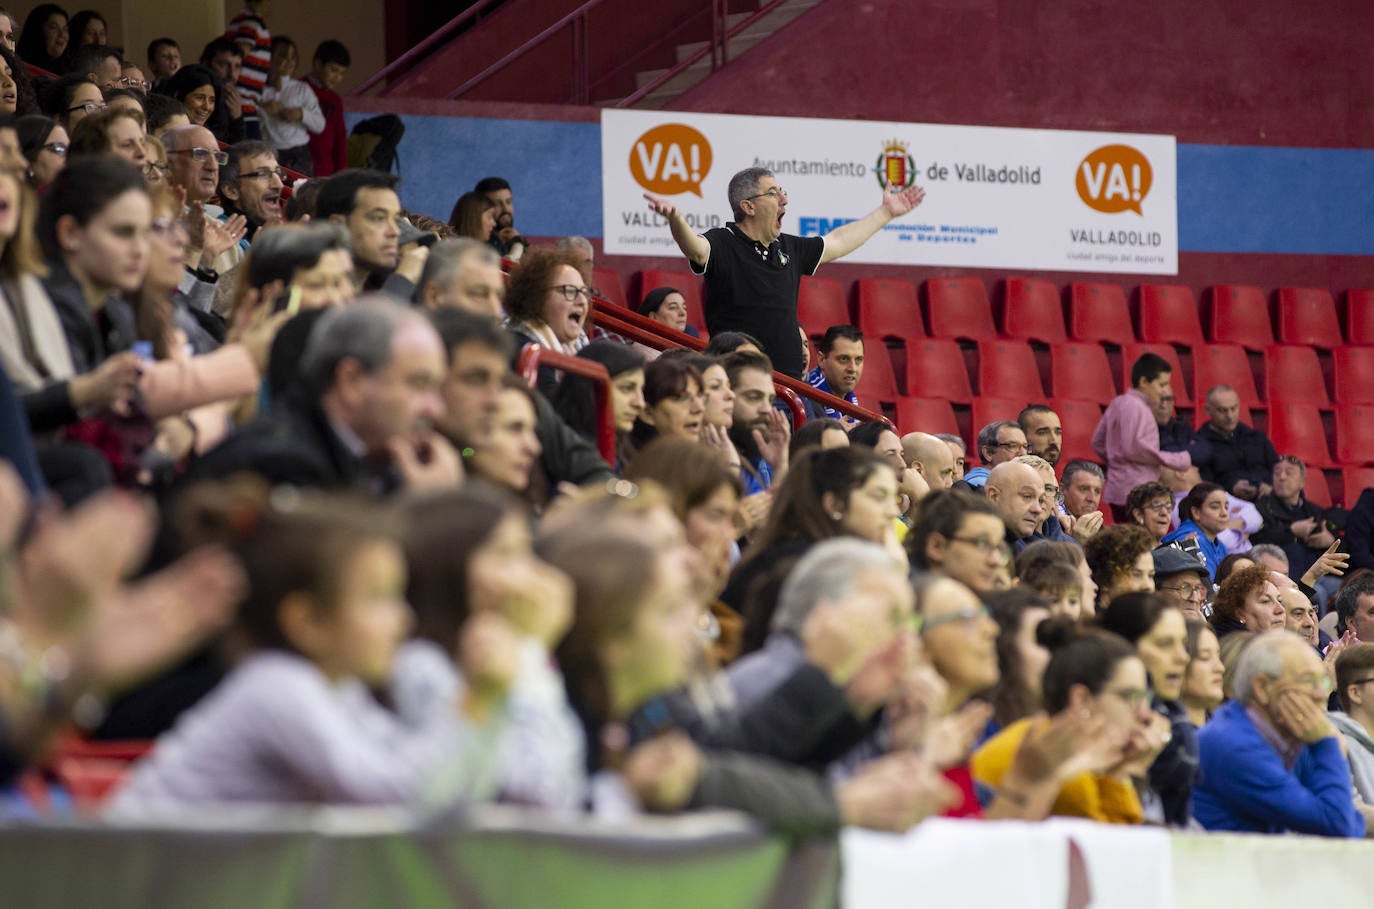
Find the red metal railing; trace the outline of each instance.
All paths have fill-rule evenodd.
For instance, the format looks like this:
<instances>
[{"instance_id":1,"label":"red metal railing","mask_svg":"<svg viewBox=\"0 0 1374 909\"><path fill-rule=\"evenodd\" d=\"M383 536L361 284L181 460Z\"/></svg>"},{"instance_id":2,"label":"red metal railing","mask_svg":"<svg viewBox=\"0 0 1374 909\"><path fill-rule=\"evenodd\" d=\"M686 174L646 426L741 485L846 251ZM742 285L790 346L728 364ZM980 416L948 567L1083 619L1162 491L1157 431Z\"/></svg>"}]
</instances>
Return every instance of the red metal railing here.
<instances>
[{"instance_id":1,"label":"red metal railing","mask_svg":"<svg viewBox=\"0 0 1374 909\"><path fill-rule=\"evenodd\" d=\"M501 2L501 0L478 0L473 4L442 26L438 30L367 79L354 90L354 94L363 94L384 81L409 70L432 50L442 43L463 26L476 20L491 7Z\"/></svg>"},{"instance_id":2,"label":"red metal railing","mask_svg":"<svg viewBox=\"0 0 1374 909\"><path fill-rule=\"evenodd\" d=\"M610 376L605 366L593 361L548 350L531 343L521 350L517 363L517 371L532 388L536 387L540 365L547 365L564 372L585 378L593 382L597 422L597 446L603 458L611 465L616 464L616 431L612 409Z\"/></svg>"}]
</instances>

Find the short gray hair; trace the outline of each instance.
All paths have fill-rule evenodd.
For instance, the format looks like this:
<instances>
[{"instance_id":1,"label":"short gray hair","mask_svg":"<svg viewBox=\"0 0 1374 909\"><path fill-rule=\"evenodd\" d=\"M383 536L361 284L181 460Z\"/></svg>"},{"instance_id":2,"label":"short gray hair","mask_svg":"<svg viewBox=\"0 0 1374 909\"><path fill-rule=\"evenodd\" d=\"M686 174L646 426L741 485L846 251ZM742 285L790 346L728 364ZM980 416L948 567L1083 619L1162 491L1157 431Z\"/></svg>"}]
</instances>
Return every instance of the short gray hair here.
<instances>
[{"instance_id":1,"label":"short gray hair","mask_svg":"<svg viewBox=\"0 0 1374 909\"><path fill-rule=\"evenodd\" d=\"M998 437L1002 429L1008 427L1022 431L1020 426L1016 421L1001 420L985 425L979 432L976 440L979 458L985 461L989 459L984 457L984 450L988 448L994 448L999 444Z\"/></svg>"},{"instance_id":2,"label":"short gray hair","mask_svg":"<svg viewBox=\"0 0 1374 909\"><path fill-rule=\"evenodd\" d=\"M1232 386L1225 384L1218 384L1208 389L1204 399L1206 403L1211 403L1213 397L1216 393L1223 392L1236 392Z\"/></svg>"},{"instance_id":3,"label":"short gray hair","mask_svg":"<svg viewBox=\"0 0 1374 909\"><path fill-rule=\"evenodd\" d=\"M1038 471L1049 471L1053 474L1053 466L1045 459L1037 455L1029 454L1019 456L1013 459L1014 462L1029 466Z\"/></svg>"},{"instance_id":4,"label":"short gray hair","mask_svg":"<svg viewBox=\"0 0 1374 909\"><path fill-rule=\"evenodd\" d=\"M750 197L758 194L761 179L774 176L770 170L760 167L751 167L740 171L731 177L727 190L729 202L734 219L739 222L744 216L739 204Z\"/></svg>"},{"instance_id":5,"label":"short gray hair","mask_svg":"<svg viewBox=\"0 0 1374 909\"><path fill-rule=\"evenodd\" d=\"M1066 487L1072 483L1074 474L1085 472L1105 482L1105 476L1102 467L1093 462L1084 460L1073 460L1066 465L1061 476L1061 484Z\"/></svg>"},{"instance_id":6,"label":"short gray hair","mask_svg":"<svg viewBox=\"0 0 1374 909\"><path fill-rule=\"evenodd\" d=\"M1232 685L1235 701L1247 705L1252 702L1254 691L1253 684L1255 679L1261 675L1275 680L1283 674L1282 649L1292 640L1298 640L1287 630L1275 630L1260 634L1245 647L1240 656L1232 680Z\"/></svg>"},{"instance_id":7,"label":"short gray hair","mask_svg":"<svg viewBox=\"0 0 1374 909\"><path fill-rule=\"evenodd\" d=\"M594 256L594 249L590 241L585 237L578 235L573 235L560 238L554 246L559 251L578 251L583 252L590 258Z\"/></svg>"},{"instance_id":8,"label":"short gray hair","mask_svg":"<svg viewBox=\"0 0 1374 909\"><path fill-rule=\"evenodd\" d=\"M441 240L432 246L416 289L416 300L420 299L423 289L432 283L449 284L461 270L461 259L472 255L481 264L500 264L500 255L486 243L470 238L462 237Z\"/></svg>"},{"instance_id":9,"label":"short gray hair","mask_svg":"<svg viewBox=\"0 0 1374 909\"><path fill-rule=\"evenodd\" d=\"M378 373L389 365L391 357L391 343L396 330L407 321L422 318L390 296L379 294L361 296L345 306L333 307L319 321L310 334L300 365L300 375L306 389L316 399L332 386L338 366L345 359L355 359L369 375Z\"/></svg>"},{"instance_id":10,"label":"short gray hair","mask_svg":"<svg viewBox=\"0 0 1374 909\"><path fill-rule=\"evenodd\" d=\"M947 434L936 434L935 437L945 443L958 445L961 451L967 453L967 445L961 436L945 433Z\"/></svg>"},{"instance_id":11,"label":"short gray hair","mask_svg":"<svg viewBox=\"0 0 1374 909\"><path fill-rule=\"evenodd\" d=\"M1289 564L1290 560L1287 554L1280 546L1270 543L1254 544L1248 554L1258 565L1258 558L1262 555L1267 555L1273 558L1281 560L1285 564Z\"/></svg>"},{"instance_id":12,"label":"short gray hair","mask_svg":"<svg viewBox=\"0 0 1374 909\"><path fill-rule=\"evenodd\" d=\"M792 570L781 588L771 630L799 634L808 617L821 600L838 599L849 593L865 570L899 571L892 555L880 545L853 538L835 538L814 545Z\"/></svg>"}]
</instances>

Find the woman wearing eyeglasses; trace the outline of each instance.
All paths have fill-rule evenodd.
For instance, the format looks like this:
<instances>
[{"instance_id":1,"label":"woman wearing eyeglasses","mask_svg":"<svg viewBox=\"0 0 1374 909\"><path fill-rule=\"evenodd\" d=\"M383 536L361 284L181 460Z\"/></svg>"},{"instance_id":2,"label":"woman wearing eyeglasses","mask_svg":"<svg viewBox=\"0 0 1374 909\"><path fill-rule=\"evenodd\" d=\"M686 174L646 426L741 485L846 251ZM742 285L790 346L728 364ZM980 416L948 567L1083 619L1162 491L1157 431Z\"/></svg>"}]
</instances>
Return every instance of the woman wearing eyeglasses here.
<instances>
[{"instance_id":1,"label":"woman wearing eyeglasses","mask_svg":"<svg viewBox=\"0 0 1374 909\"><path fill-rule=\"evenodd\" d=\"M1152 481L1134 487L1128 495L1125 509L1132 522L1142 527L1149 532L1157 547L1169 531L1171 524L1171 515L1174 505L1174 499L1169 487L1159 481Z\"/></svg>"},{"instance_id":2,"label":"woman wearing eyeglasses","mask_svg":"<svg viewBox=\"0 0 1374 909\"><path fill-rule=\"evenodd\" d=\"M101 89L83 74L69 74L51 83L46 87L43 97L43 111L54 119L66 129L69 135L77 123L86 116L104 109L105 105Z\"/></svg>"},{"instance_id":3,"label":"woman wearing eyeglasses","mask_svg":"<svg viewBox=\"0 0 1374 909\"><path fill-rule=\"evenodd\" d=\"M590 314L591 292L579 268L580 259L572 254L548 249L533 249L528 251L510 277L503 306L507 314L505 325L514 337L518 348L533 344L558 353L574 355L590 342L585 329ZM555 370L540 367L539 391L548 396L558 384Z\"/></svg>"},{"instance_id":4,"label":"woman wearing eyeglasses","mask_svg":"<svg viewBox=\"0 0 1374 909\"><path fill-rule=\"evenodd\" d=\"M29 163L28 178L30 186L41 192L65 166L69 150L69 137L64 127L52 118L40 114L18 118L15 125L23 153Z\"/></svg>"}]
</instances>

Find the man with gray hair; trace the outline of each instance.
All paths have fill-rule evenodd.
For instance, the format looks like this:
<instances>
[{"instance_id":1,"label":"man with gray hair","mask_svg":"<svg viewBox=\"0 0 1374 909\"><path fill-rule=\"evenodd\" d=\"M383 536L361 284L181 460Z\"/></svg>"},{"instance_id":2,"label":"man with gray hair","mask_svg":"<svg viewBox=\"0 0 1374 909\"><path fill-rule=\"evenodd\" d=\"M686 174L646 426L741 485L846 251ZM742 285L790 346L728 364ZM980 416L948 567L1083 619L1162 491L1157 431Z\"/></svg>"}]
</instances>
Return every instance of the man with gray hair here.
<instances>
[{"instance_id":1,"label":"man with gray hair","mask_svg":"<svg viewBox=\"0 0 1374 909\"><path fill-rule=\"evenodd\" d=\"M1098 464L1084 460L1073 460L1064 467L1060 483L1065 508L1071 517L1078 518L1093 513L1101 513L1099 508L1106 475Z\"/></svg>"},{"instance_id":2,"label":"man with gray hair","mask_svg":"<svg viewBox=\"0 0 1374 909\"><path fill-rule=\"evenodd\" d=\"M1014 421L999 420L988 424L980 429L976 441L978 453L983 465L967 471L957 488L980 490L986 485L990 470L1000 464L1005 463L1028 453L1028 444L1026 436L1020 425Z\"/></svg>"},{"instance_id":3,"label":"man with gray hair","mask_svg":"<svg viewBox=\"0 0 1374 909\"><path fill-rule=\"evenodd\" d=\"M650 210L665 219L675 242L688 259L693 273L704 276L703 306L708 332L741 331L758 338L777 370L800 380L804 371L798 335L797 300L801 277L814 274L819 266L853 252L889 222L908 213L923 202L925 190L914 184L900 191L890 185L884 193L881 205L865 216L837 227L823 237L801 237L783 233L782 227L789 196L770 170L752 166L733 175L726 190L734 221L699 234L674 203L646 194Z\"/></svg>"},{"instance_id":4,"label":"man with gray hair","mask_svg":"<svg viewBox=\"0 0 1374 909\"><path fill-rule=\"evenodd\" d=\"M196 461L191 472L194 479L223 478L243 471L258 474L274 485L390 493L401 488L440 488L457 484L462 473L455 449L431 428L444 407L438 389L444 377L446 357L440 337L425 317L379 294L325 312L309 334L295 391Z\"/></svg>"},{"instance_id":5,"label":"man with gray hair","mask_svg":"<svg viewBox=\"0 0 1374 909\"><path fill-rule=\"evenodd\" d=\"M950 451L954 464L954 479L955 483L964 480L966 469L967 446L962 437L954 434L942 433L934 436L946 444Z\"/></svg>"},{"instance_id":6,"label":"man with gray hair","mask_svg":"<svg viewBox=\"0 0 1374 909\"><path fill-rule=\"evenodd\" d=\"M578 234L560 238L555 245L556 251L572 253L583 262L579 270L583 272L584 278L590 283L595 260L594 248L588 239Z\"/></svg>"},{"instance_id":7,"label":"man with gray hair","mask_svg":"<svg viewBox=\"0 0 1374 909\"><path fill-rule=\"evenodd\" d=\"M852 538L837 538L814 545L789 573L780 593L764 647L732 663L726 674L740 709L745 711L772 696L797 669L809 662L827 666L831 661L825 652L833 642L820 641L818 635L808 634L808 624L822 611L852 613L856 620L876 610L880 626L882 616L910 616L915 605L912 590L901 567L882 546ZM817 616L814 628L823 625L830 616ZM892 624L885 637L890 639L900 628ZM858 669L857 663L842 675L849 677ZM854 661L867 657L867 652L852 654Z\"/></svg>"},{"instance_id":8,"label":"man with gray hair","mask_svg":"<svg viewBox=\"0 0 1374 909\"><path fill-rule=\"evenodd\" d=\"M1339 736L1324 709L1333 684L1317 652L1301 638L1282 629L1261 634L1241 653L1233 678L1234 700L1225 704L1199 732L1200 770L1194 793L1194 816L1208 830L1364 837L1367 822L1353 803L1351 773L1341 748Z\"/></svg>"},{"instance_id":9,"label":"man with gray hair","mask_svg":"<svg viewBox=\"0 0 1374 909\"><path fill-rule=\"evenodd\" d=\"M453 238L440 241L432 246L415 295L415 302L426 310L435 311L448 306L498 319L503 317L502 301L506 292L500 257L491 246L469 238Z\"/></svg>"}]
</instances>

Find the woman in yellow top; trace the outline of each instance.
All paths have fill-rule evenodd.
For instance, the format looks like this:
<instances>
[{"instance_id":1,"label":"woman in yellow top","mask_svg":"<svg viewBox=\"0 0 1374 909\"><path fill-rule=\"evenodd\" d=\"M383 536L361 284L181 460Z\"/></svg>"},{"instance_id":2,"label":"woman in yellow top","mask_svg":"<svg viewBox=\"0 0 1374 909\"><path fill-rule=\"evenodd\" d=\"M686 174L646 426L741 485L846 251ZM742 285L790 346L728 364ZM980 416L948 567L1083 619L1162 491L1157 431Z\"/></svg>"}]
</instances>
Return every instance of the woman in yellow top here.
<instances>
[{"instance_id":1,"label":"woman in yellow top","mask_svg":"<svg viewBox=\"0 0 1374 909\"><path fill-rule=\"evenodd\" d=\"M1084 629L1066 618L1042 622L1037 632L1038 641L1052 651L1042 685L1044 707L1051 715L1068 712L1101 721L1112 746L1099 768L1073 776L1061 789L1051 811L1052 815L1082 817L1110 823L1140 824L1143 809L1131 778L1143 775L1169 738L1167 721L1152 712L1146 670L1133 647L1117 635ZM1043 713L1013 724L978 749L970 765L976 781L997 789L1029 729L1051 722ZM1002 792L1003 797L1014 798L1016 793Z\"/></svg>"}]
</instances>

